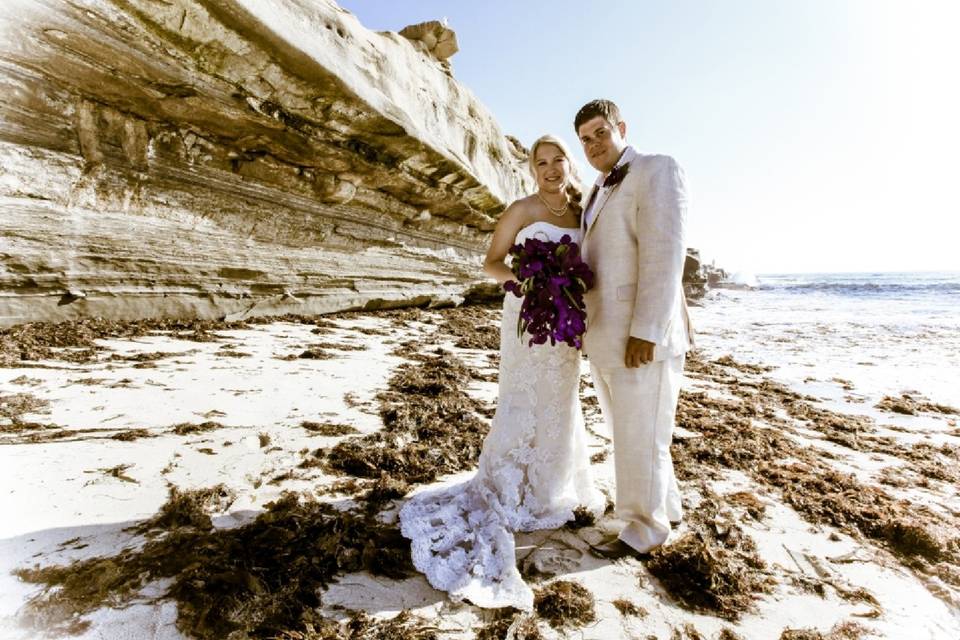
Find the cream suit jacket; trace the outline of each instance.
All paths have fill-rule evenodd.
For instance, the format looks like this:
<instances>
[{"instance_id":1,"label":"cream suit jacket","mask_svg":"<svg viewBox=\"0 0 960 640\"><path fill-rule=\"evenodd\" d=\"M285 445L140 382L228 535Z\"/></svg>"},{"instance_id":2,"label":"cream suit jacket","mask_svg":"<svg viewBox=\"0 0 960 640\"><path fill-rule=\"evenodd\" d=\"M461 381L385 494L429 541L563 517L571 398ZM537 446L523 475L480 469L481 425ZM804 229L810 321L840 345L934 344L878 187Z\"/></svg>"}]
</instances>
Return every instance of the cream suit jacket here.
<instances>
[{"instance_id":1,"label":"cream suit jacket","mask_svg":"<svg viewBox=\"0 0 960 640\"><path fill-rule=\"evenodd\" d=\"M682 275L685 258L685 223L687 202L683 173L674 159L668 156L638 154L628 147L624 152L632 155L627 173L620 183L609 189L599 191L589 226L583 221L582 257L591 267L596 277L594 287L585 294L587 328L584 338L584 350L593 365L603 368L624 367L624 356L628 335L655 343L654 360L658 361L677 356L690 348L692 335L682 285Z\"/></svg>"}]
</instances>

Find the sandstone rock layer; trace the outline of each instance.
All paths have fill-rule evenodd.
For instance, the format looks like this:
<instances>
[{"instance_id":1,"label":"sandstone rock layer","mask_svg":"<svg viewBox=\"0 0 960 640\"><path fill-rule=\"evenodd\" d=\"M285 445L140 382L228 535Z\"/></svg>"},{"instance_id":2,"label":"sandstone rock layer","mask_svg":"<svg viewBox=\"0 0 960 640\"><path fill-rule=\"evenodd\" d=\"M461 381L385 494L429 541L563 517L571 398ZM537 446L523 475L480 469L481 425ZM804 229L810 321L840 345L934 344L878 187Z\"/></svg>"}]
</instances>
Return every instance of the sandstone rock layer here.
<instances>
[{"instance_id":1,"label":"sandstone rock layer","mask_svg":"<svg viewBox=\"0 0 960 640\"><path fill-rule=\"evenodd\" d=\"M308 313L399 304L455 301L480 280L479 259L500 210L531 187L522 155L476 98L452 77L448 63L398 33L368 31L348 12L325 0L6 0L0 10L0 325L98 315L120 319L164 315L214 317L269 313Z\"/></svg>"}]
</instances>

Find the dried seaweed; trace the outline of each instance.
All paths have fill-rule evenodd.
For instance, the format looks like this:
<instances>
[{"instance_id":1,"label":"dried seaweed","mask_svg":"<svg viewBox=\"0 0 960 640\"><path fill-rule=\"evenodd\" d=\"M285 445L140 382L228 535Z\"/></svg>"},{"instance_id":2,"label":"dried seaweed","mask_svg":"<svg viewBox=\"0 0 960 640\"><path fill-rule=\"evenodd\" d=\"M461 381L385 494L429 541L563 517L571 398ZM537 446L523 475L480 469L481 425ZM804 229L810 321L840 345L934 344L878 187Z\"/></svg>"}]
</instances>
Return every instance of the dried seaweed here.
<instances>
[{"instance_id":1,"label":"dried seaweed","mask_svg":"<svg viewBox=\"0 0 960 640\"><path fill-rule=\"evenodd\" d=\"M0 331L0 366L19 367L30 361L47 360L57 360L80 363L95 360L98 354L107 348L96 343L97 339L140 336L159 331L178 332L177 338L204 341L220 339L209 332L215 329L234 329L247 327L246 323L229 323L204 320L189 320L149 319L134 321L114 321L101 318L85 318L80 320L51 323L44 322L19 325Z\"/></svg>"},{"instance_id":2,"label":"dried seaweed","mask_svg":"<svg viewBox=\"0 0 960 640\"><path fill-rule=\"evenodd\" d=\"M543 640L543 636L538 628L535 617L511 608L495 610L493 620L476 630L476 640L504 640L509 637L518 640Z\"/></svg>"},{"instance_id":3,"label":"dried seaweed","mask_svg":"<svg viewBox=\"0 0 960 640\"><path fill-rule=\"evenodd\" d=\"M916 415L921 412L943 414L960 415L960 410L951 406L930 402L924 399L919 399L915 398L910 394L904 393L898 398L885 396L875 407L890 412L906 415Z\"/></svg>"},{"instance_id":4,"label":"dried seaweed","mask_svg":"<svg viewBox=\"0 0 960 640\"><path fill-rule=\"evenodd\" d=\"M752 493L743 491L725 495L724 498L726 502L742 507L754 519L759 521L764 518L766 511L766 504L764 503Z\"/></svg>"},{"instance_id":5,"label":"dried seaweed","mask_svg":"<svg viewBox=\"0 0 960 640\"><path fill-rule=\"evenodd\" d=\"M202 423L180 423L172 426L171 428L172 432L178 435L188 435L197 433L201 433L218 429L223 428L223 425L214 421L206 421Z\"/></svg>"},{"instance_id":6,"label":"dried seaweed","mask_svg":"<svg viewBox=\"0 0 960 640\"><path fill-rule=\"evenodd\" d=\"M22 417L24 414L35 413L48 413L49 401L24 392L0 396L0 418L5 418L15 425L19 424L23 424ZM2 420L0 420L0 426L2 426Z\"/></svg>"},{"instance_id":7,"label":"dried seaweed","mask_svg":"<svg viewBox=\"0 0 960 640\"><path fill-rule=\"evenodd\" d=\"M329 469L365 478L378 478L385 475L411 483L430 482L442 474L461 471L475 463L488 427L477 415L484 407L464 391L471 378L471 370L449 352L439 350L425 357L422 362L401 364L388 382L389 390L377 395L384 427L382 431L344 440L331 449L326 457Z\"/></svg>"},{"instance_id":8,"label":"dried seaweed","mask_svg":"<svg viewBox=\"0 0 960 640\"><path fill-rule=\"evenodd\" d=\"M118 432L110 436L110 439L121 441L133 441L142 438L155 437L147 429L139 428L131 429Z\"/></svg>"},{"instance_id":9,"label":"dried seaweed","mask_svg":"<svg viewBox=\"0 0 960 640\"><path fill-rule=\"evenodd\" d=\"M317 348L308 348L300 353L297 357L303 359L313 359L318 360L335 358L336 356L328 351Z\"/></svg>"},{"instance_id":10,"label":"dried seaweed","mask_svg":"<svg viewBox=\"0 0 960 640\"><path fill-rule=\"evenodd\" d=\"M320 590L342 573L364 570L398 579L411 572L408 545L395 527L382 524L366 512L340 511L329 505L287 494L267 506L254 522L234 529L213 530L203 505L204 495L174 493L158 516L137 528L151 536L141 549L129 548L112 557L94 558L69 565L17 570L22 580L46 585L46 589L28 603L22 620L42 630L64 631L81 617L103 606L120 606L134 599L145 584L169 577L172 581L164 596L177 600L179 631L201 640L223 639L235 631L251 638L297 637L291 633L308 634L312 628L326 625L317 612ZM414 629L396 618L393 627L367 621L355 621L348 637L405 637L386 635L364 635L362 629ZM213 488L205 496L215 495L221 489Z\"/></svg>"},{"instance_id":11,"label":"dried seaweed","mask_svg":"<svg viewBox=\"0 0 960 640\"><path fill-rule=\"evenodd\" d=\"M310 432L319 435L332 437L350 435L358 433L357 429L349 425L337 423L321 423L309 421L302 421L300 426Z\"/></svg>"},{"instance_id":12,"label":"dried seaweed","mask_svg":"<svg viewBox=\"0 0 960 640\"><path fill-rule=\"evenodd\" d=\"M624 598L620 598L613 600L611 604L616 608L621 615L625 617L629 616L642 618L648 616L648 611L644 608L637 605L631 601Z\"/></svg>"},{"instance_id":13,"label":"dried seaweed","mask_svg":"<svg viewBox=\"0 0 960 640\"><path fill-rule=\"evenodd\" d=\"M780 636L780 640L859 640L866 635L872 635L869 629L856 622L850 621L846 621L837 624L826 634L822 633L815 629L784 629Z\"/></svg>"},{"instance_id":14,"label":"dried seaweed","mask_svg":"<svg viewBox=\"0 0 960 640\"><path fill-rule=\"evenodd\" d=\"M687 514L688 531L670 545L654 550L646 567L680 603L693 610L714 613L722 617L735 620L743 613L754 609L754 594L769 592L773 584L766 571L766 565L757 553L755 543L735 522L722 514L718 498L708 492L697 508Z\"/></svg>"},{"instance_id":15,"label":"dried seaweed","mask_svg":"<svg viewBox=\"0 0 960 640\"><path fill-rule=\"evenodd\" d=\"M474 349L499 350L500 346L500 325L496 320L497 314L493 313L491 309L478 306L467 306L443 311L444 324L440 327L443 332L455 338L455 346L459 348Z\"/></svg>"},{"instance_id":16,"label":"dried seaweed","mask_svg":"<svg viewBox=\"0 0 960 640\"><path fill-rule=\"evenodd\" d=\"M341 342L321 342L308 345L308 348L312 350L322 350L329 349L341 351L359 351L366 350L370 347L364 344L353 344Z\"/></svg>"},{"instance_id":17,"label":"dried seaweed","mask_svg":"<svg viewBox=\"0 0 960 640\"><path fill-rule=\"evenodd\" d=\"M676 423L686 429L701 433L704 437L675 440L672 449L677 476L683 479L701 478L712 469L732 468L745 472L756 480L779 491L787 503L812 522L830 524L848 531L856 531L886 545L910 566L923 567L916 559L931 562L956 562L960 556L956 525L926 508L895 499L877 487L863 484L852 476L839 473L822 460L823 452L800 445L786 434L792 427L787 421L765 416L763 421L778 428L767 428L754 423L757 402L769 408L783 408L806 399L774 383L763 382L755 388L756 400L730 400L712 397L705 393L681 393ZM694 356L690 360L692 372L701 376L715 378L718 374L713 363L701 361ZM785 459L791 460L790 465L778 462ZM831 413L818 409L819 415Z\"/></svg>"},{"instance_id":18,"label":"dried seaweed","mask_svg":"<svg viewBox=\"0 0 960 640\"><path fill-rule=\"evenodd\" d=\"M686 623L680 628L674 628L671 635L671 640L705 640L703 636L699 632L694 625L690 623Z\"/></svg>"},{"instance_id":19,"label":"dried seaweed","mask_svg":"<svg viewBox=\"0 0 960 640\"><path fill-rule=\"evenodd\" d=\"M138 484L138 481L124 473L134 465L130 464L122 464L107 468L102 468L95 470L107 476L131 483ZM88 471L87 473L92 473Z\"/></svg>"},{"instance_id":20,"label":"dried seaweed","mask_svg":"<svg viewBox=\"0 0 960 640\"><path fill-rule=\"evenodd\" d=\"M555 628L583 626L596 620L594 595L581 585L573 581L557 580L535 591L534 606L537 614Z\"/></svg>"}]
</instances>

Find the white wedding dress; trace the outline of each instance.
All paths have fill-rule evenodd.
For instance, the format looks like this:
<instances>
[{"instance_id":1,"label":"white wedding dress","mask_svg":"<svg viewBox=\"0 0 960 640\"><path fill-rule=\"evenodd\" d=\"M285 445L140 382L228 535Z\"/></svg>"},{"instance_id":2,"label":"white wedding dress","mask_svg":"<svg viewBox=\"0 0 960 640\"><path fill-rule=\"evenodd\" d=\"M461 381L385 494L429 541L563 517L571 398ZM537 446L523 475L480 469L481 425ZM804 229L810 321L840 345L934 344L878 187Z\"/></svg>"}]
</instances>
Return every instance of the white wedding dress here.
<instances>
[{"instance_id":1,"label":"white wedding dress","mask_svg":"<svg viewBox=\"0 0 960 640\"><path fill-rule=\"evenodd\" d=\"M517 336L517 322L522 299L508 293L504 300L501 330L498 404L480 456L476 475L465 482L419 493L406 502L400 513L401 533L412 541L412 561L436 589L447 591L453 600L467 600L480 607L494 608L510 606L529 611L533 606L533 594L516 567L514 532L556 528L573 518L573 510L580 505L599 516L606 500L594 485L587 453L582 412L579 397L580 352L562 343L528 346L529 335ZM517 244L530 237L557 241L566 233L579 243L581 231L537 221L518 232Z\"/></svg>"}]
</instances>

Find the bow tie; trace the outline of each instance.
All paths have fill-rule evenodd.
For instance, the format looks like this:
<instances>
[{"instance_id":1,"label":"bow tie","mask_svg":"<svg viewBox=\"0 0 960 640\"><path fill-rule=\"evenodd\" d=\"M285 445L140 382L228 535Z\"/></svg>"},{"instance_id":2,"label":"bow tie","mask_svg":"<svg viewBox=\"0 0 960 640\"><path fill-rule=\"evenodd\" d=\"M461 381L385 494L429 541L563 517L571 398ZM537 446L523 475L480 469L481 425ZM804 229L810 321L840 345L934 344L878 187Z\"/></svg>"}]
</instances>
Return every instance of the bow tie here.
<instances>
[{"instance_id":1,"label":"bow tie","mask_svg":"<svg viewBox=\"0 0 960 640\"><path fill-rule=\"evenodd\" d=\"M629 163L624 163L624 164L614 167L605 179L602 184L603 187L608 188L620 183L627 174L629 169Z\"/></svg>"}]
</instances>

